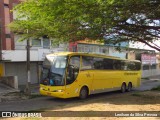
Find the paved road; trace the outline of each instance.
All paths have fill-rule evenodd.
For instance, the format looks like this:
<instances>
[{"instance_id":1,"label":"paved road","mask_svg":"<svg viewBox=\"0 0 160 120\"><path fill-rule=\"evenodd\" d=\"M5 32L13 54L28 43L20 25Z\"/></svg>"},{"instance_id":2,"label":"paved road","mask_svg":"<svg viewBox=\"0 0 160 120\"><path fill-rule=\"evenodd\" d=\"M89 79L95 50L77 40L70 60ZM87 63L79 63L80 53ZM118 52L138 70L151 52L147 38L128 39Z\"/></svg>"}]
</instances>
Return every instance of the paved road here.
<instances>
[{"instance_id":1,"label":"paved road","mask_svg":"<svg viewBox=\"0 0 160 120\"><path fill-rule=\"evenodd\" d=\"M139 88L133 89L139 91L150 90L155 87L159 85L160 85L160 79L154 79L152 80L143 80L141 83L141 87Z\"/></svg>"},{"instance_id":2,"label":"paved road","mask_svg":"<svg viewBox=\"0 0 160 120\"><path fill-rule=\"evenodd\" d=\"M122 94L120 95L131 94L129 93L125 93L125 94L118 92L120 91L114 91L116 92L102 93L104 94L91 95L87 100L83 101L78 99L79 98L65 99L61 99L49 97L38 97L33 99L25 100L16 101L2 102L0 104L0 111L29 111L36 110L53 109L51 110L56 109L56 110L61 108L61 106L65 106L67 104L73 105L71 104L76 103L84 103L88 104L88 102L91 103L96 100L111 97L115 95ZM143 81L141 87L137 89L135 89L131 92L146 90L148 90L159 85L160 85L160 80L149 80L147 81Z\"/></svg>"}]
</instances>

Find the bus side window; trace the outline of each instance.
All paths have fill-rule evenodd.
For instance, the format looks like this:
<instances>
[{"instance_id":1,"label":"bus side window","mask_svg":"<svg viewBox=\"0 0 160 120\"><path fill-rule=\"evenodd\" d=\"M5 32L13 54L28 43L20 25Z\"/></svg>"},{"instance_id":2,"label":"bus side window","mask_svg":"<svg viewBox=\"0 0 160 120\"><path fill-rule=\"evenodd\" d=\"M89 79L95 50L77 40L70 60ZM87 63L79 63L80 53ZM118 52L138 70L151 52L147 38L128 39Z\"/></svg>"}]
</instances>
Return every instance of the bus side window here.
<instances>
[{"instance_id":1,"label":"bus side window","mask_svg":"<svg viewBox=\"0 0 160 120\"><path fill-rule=\"evenodd\" d=\"M112 70L113 68L113 60L112 59L104 58L103 61L103 66L105 70Z\"/></svg>"},{"instance_id":2,"label":"bus side window","mask_svg":"<svg viewBox=\"0 0 160 120\"><path fill-rule=\"evenodd\" d=\"M137 70L141 70L141 63L139 62L135 62L135 69Z\"/></svg>"},{"instance_id":3,"label":"bus side window","mask_svg":"<svg viewBox=\"0 0 160 120\"><path fill-rule=\"evenodd\" d=\"M70 84L74 82L75 81L77 77L79 72L80 62L80 56L72 56L70 59L67 72L68 72L67 77L67 79L66 84Z\"/></svg>"},{"instance_id":4,"label":"bus side window","mask_svg":"<svg viewBox=\"0 0 160 120\"><path fill-rule=\"evenodd\" d=\"M127 70L127 65L126 61L121 61L121 70Z\"/></svg>"},{"instance_id":5,"label":"bus side window","mask_svg":"<svg viewBox=\"0 0 160 120\"><path fill-rule=\"evenodd\" d=\"M82 68L80 69L84 70L93 69L92 60L94 59L92 57L84 56L82 56Z\"/></svg>"},{"instance_id":6,"label":"bus side window","mask_svg":"<svg viewBox=\"0 0 160 120\"><path fill-rule=\"evenodd\" d=\"M141 63L139 62L130 61L132 62L127 62L127 70L129 70L136 71L141 69Z\"/></svg>"},{"instance_id":7,"label":"bus side window","mask_svg":"<svg viewBox=\"0 0 160 120\"><path fill-rule=\"evenodd\" d=\"M128 62L127 65L127 70L132 70L132 71L136 70L136 67L134 62Z\"/></svg>"},{"instance_id":8,"label":"bus side window","mask_svg":"<svg viewBox=\"0 0 160 120\"><path fill-rule=\"evenodd\" d=\"M121 70L121 61L119 60L114 60L113 67L113 69L117 70Z\"/></svg>"},{"instance_id":9,"label":"bus side window","mask_svg":"<svg viewBox=\"0 0 160 120\"><path fill-rule=\"evenodd\" d=\"M94 57L93 60L93 65L94 69L102 69L101 62L102 64L102 59L97 57Z\"/></svg>"}]
</instances>

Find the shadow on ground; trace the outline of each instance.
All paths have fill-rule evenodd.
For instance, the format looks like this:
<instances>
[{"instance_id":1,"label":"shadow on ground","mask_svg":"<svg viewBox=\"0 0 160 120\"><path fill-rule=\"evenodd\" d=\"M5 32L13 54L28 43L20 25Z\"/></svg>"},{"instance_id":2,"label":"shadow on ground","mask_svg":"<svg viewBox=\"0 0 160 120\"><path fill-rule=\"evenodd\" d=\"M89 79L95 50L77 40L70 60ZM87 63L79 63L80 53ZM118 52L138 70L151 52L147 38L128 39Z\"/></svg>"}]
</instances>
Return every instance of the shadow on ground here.
<instances>
[{"instance_id":1,"label":"shadow on ground","mask_svg":"<svg viewBox=\"0 0 160 120\"><path fill-rule=\"evenodd\" d=\"M88 98L84 100L80 100L79 98L61 99L57 98L50 98L52 97L46 98L45 102L46 101L47 101L54 104L55 103L59 103L55 105L57 106L51 104L49 108L47 110L59 110L63 108L63 109L68 108L79 106L81 106L89 104L95 104L93 103L100 104L105 104L122 105L153 105L160 104L160 96L159 92L155 91L150 92L150 91L139 92L133 91L129 93L120 93L120 91L113 91L115 92L110 92L98 94L92 95L88 97ZM40 110L46 110L46 108L45 109L41 108ZM152 92L152 95L148 95L151 94Z\"/></svg>"}]
</instances>

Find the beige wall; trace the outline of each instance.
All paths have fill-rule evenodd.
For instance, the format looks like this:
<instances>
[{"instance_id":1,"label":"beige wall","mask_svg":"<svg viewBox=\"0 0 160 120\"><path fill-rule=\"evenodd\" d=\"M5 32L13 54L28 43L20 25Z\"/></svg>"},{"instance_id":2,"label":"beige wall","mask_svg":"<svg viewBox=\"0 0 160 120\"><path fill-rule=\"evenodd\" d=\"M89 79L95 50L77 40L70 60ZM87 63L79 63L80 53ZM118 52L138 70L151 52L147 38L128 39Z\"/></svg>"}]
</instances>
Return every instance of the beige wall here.
<instances>
[{"instance_id":1,"label":"beige wall","mask_svg":"<svg viewBox=\"0 0 160 120\"><path fill-rule=\"evenodd\" d=\"M128 59L131 60L135 60L135 52L130 51L129 53L128 51Z\"/></svg>"}]
</instances>

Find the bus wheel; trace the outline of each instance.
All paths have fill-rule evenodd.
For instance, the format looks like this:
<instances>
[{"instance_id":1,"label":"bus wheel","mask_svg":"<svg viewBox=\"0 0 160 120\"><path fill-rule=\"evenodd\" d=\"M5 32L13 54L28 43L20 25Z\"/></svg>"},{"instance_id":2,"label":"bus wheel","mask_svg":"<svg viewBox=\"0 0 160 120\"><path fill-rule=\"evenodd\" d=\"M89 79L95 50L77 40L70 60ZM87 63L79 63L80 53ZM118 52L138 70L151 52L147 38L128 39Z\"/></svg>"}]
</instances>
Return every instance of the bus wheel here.
<instances>
[{"instance_id":1,"label":"bus wheel","mask_svg":"<svg viewBox=\"0 0 160 120\"><path fill-rule=\"evenodd\" d=\"M129 93L132 89L132 83L130 82L129 81L127 90Z\"/></svg>"},{"instance_id":2,"label":"bus wheel","mask_svg":"<svg viewBox=\"0 0 160 120\"><path fill-rule=\"evenodd\" d=\"M82 87L80 91L80 93L79 98L82 99L86 99L88 96L88 91L87 87Z\"/></svg>"},{"instance_id":3,"label":"bus wheel","mask_svg":"<svg viewBox=\"0 0 160 120\"><path fill-rule=\"evenodd\" d=\"M126 90L126 84L124 82L121 87L121 91L123 94Z\"/></svg>"}]
</instances>

